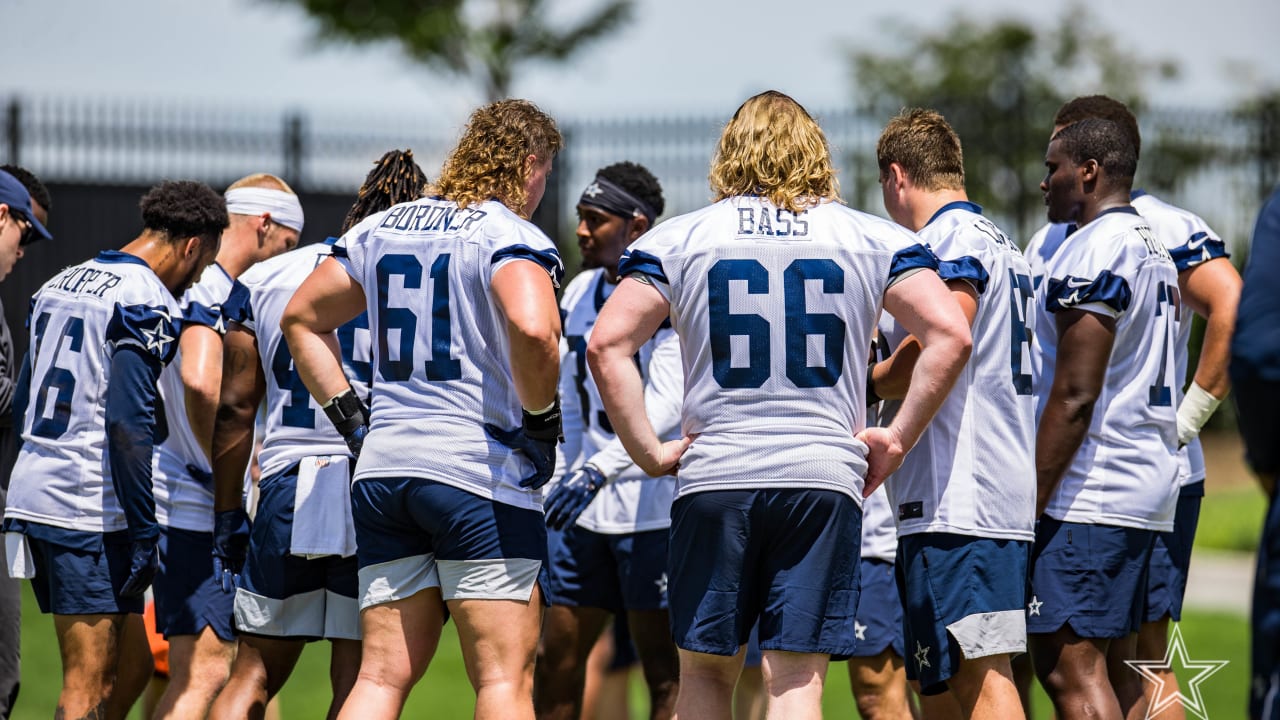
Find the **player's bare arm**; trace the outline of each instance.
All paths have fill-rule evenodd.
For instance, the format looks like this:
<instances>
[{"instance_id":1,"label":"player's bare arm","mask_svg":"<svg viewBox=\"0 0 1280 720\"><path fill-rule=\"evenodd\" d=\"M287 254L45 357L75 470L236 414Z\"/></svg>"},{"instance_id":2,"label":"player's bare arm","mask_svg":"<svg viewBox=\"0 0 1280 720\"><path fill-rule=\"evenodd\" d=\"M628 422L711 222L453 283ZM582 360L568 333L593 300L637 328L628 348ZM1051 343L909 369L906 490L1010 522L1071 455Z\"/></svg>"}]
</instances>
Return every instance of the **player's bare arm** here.
<instances>
[{"instance_id":1,"label":"player's bare arm","mask_svg":"<svg viewBox=\"0 0 1280 720\"><path fill-rule=\"evenodd\" d=\"M1196 434L1229 391L1230 385L1227 369L1230 358L1230 339L1236 323L1236 316L1242 285L1241 277L1227 257L1218 257L1179 273L1179 284L1182 302L1207 320L1200 355L1188 397L1196 396L1189 405L1185 402L1179 408L1179 442L1188 442L1191 436ZM1196 388L1212 397L1205 399Z\"/></svg>"},{"instance_id":2,"label":"player's bare arm","mask_svg":"<svg viewBox=\"0 0 1280 720\"><path fill-rule=\"evenodd\" d=\"M901 463L903 457L915 444L949 392L972 351L972 338L965 315L944 282L932 271L919 271L901 280L889 288L884 297L884 307L903 327L920 341L921 350L912 372L909 389L903 398L903 405L888 428L866 428L857 435L869 448L863 495L868 497Z\"/></svg>"},{"instance_id":3,"label":"player's bare arm","mask_svg":"<svg viewBox=\"0 0 1280 720\"><path fill-rule=\"evenodd\" d=\"M231 510L240 507L243 482L253 451L255 417L266 390L266 379L259 362L255 336L240 326L233 326L223 339L224 367L216 416L213 426L212 451L212 463L215 482L215 511Z\"/></svg>"},{"instance_id":4,"label":"player's bare arm","mask_svg":"<svg viewBox=\"0 0 1280 720\"><path fill-rule=\"evenodd\" d=\"M670 312L670 304L654 286L626 277L601 311L588 345L588 362L609 418L619 439L638 466L652 477L667 474L675 469L680 457L693 441L688 437L662 443L645 410L643 380L632 358L639 348L650 339Z\"/></svg>"},{"instance_id":5,"label":"player's bare arm","mask_svg":"<svg viewBox=\"0 0 1280 720\"><path fill-rule=\"evenodd\" d=\"M183 383L187 417L194 436L207 457L212 458L213 423L218 408L220 379L222 375L222 354L221 339L216 331L206 325L188 324L181 332L179 345L181 354L180 372Z\"/></svg>"},{"instance_id":6,"label":"player's bare arm","mask_svg":"<svg viewBox=\"0 0 1280 720\"><path fill-rule=\"evenodd\" d=\"M493 294L497 304L507 321L507 333L510 345L510 361L515 388L524 408L532 412L539 411L552 405L556 398L559 376L559 347L561 322L552 282L545 269L533 262L512 261L498 269L492 279Z\"/></svg>"},{"instance_id":7,"label":"player's bare arm","mask_svg":"<svg viewBox=\"0 0 1280 720\"><path fill-rule=\"evenodd\" d=\"M872 374L872 381L877 395L884 399L901 399L905 396L910 384L910 379L921 350L920 342L913 336L908 335L889 358L875 365ZM969 282L962 280L951 280L947 285L964 314L971 329L978 310L978 293Z\"/></svg>"},{"instance_id":8,"label":"player's bare arm","mask_svg":"<svg viewBox=\"0 0 1280 720\"><path fill-rule=\"evenodd\" d=\"M314 398L323 406L333 398L348 390L349 383L341 364L341 352L335 332L337 328L356 317L365 309L366 299L363 289L335 259L329 258L320 264L296 291L286 308L281 321L281 327L300 377Z\"/></svg>"},{"instance_id":9,"label":"player's bare arm","mask_svg":"<svg viewBox=\"0 0 1280 720\"><path fill-rule=\"evenodd\" d=\"M1054 373L1054 381L1037 432L1036 446L1037 492L1037 518L1043 513L1054 490L1059 483L1088 432L1095 404L1103 387L1116 331L1114 318L1082 310L1067 310L1056 315L1057 332L1060 339Z\"/></svg>"}]
</instances>

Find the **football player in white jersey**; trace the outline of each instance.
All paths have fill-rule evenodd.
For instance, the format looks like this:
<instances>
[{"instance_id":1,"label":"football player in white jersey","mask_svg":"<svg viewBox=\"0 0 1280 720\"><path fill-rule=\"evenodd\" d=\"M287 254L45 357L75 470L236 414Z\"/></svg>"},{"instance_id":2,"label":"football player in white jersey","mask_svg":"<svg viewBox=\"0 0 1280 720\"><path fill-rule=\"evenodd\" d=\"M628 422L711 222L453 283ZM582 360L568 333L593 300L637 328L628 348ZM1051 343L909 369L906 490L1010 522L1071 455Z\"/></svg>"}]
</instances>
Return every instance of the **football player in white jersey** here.
<instances>
[{"instance_id":1,"label":"football player in white jersey","mask_svg":"<svg viewBox=\"0 0 1280 720\"><path fill-rule=\"evenodd\" d=\"M1035 487L1033 482L1034 404L1028 354L1034 320L1029 267L1017 247L967 199L961 141L943 117L932 110L911 109L890 120L879 139L877 153L885 209L896 222L919 234L940 259L939 271L970 323L974 342L973 356L921 439L886 487L898 524L897 576L904 601L908 677L919 684L927 714L932 697L953 691L935 702L958 702L963 717L1012 718L1023 716L1009 660L1026 649L1025 586L1027 554L1034 535ZM917 343L891 322L886 339L897 351L871 373L878 395L895 400L909 382Z\"/></svg>"},{"instance_id":2,"label":"football player in white jersey","mask_svg":"<svg viewBox=\"0 0 1280 720\"><path fill-rule=\"evenodd\" d=\"M790 97L771 90L745 101L722 134L710 176L717 202L707 208L667 221L631 245L620 265L624 279L599 317L588 347L589 362L611 422L636 464L654 476L679 470L672 519L668 598L681 667L677 717L727 718L749 631L757 619L770 715L808 718L820 713L821 690L830 656L847 656L854 650L862 498L874 490L914 444L965 363L971 342L964 316L936 274L937 260L912 232L840 204L826 139L813 118ZM869 345L882 304L922 337L923 347L910 393L888 428L865 428L865 384ZM642 380L631 356L669 319L680 338L685 380L681 439L663 443L645 412Z\"/></svg>"},{"instance_id":3,"label":"football player in white jersey","mask_svg":"<svg viewBox=\"0 0 1280 720\"><path fill-rule=\"evenodd\" d=\"M1176 351L1178 381L1175 385L1179 435L1178 472L1181 484L1173 531L1158 534L1152 554L1146 591L1147 605L1138 639L1137 657L1144 659L1163 658L1167 651L1168 622L1180 620L1192 545L1204 490L1205 468L1198 432L1228 391L1229 339L1233 328L1242 284L1223 243L1200 217L1139 190L1131 193L1131 202L1169 251L1177 268L1181 303L1206 319L1204 341L1191 385L1184 391L1181 383L1187 376L1192 314L1184 312L1180 316ZM1103 95L1078 97L1061 106L1053 122L1056 130L1083 119L1094 117L1110 120L1127 132L1140 156L1141 142L1137 120L1123 103ZM1070 225L1060 224L1042 227L1027 248L1027 256L1042 276L1043 263L1065 239ZM1154 670L1170 688L1177 688L1177 679L1172 671ZM1156 687L1135 675L1133 680L1140 682L1149 701Z\"/></svg>"},{"instance_id":4,"label":"football player in white jersey","mask_svg":"<svg viewBox=\"0 0 1280 720\"><path fill-rule=\"evenodd\" d=\"M158 378L177 350L180 297L215 257L220 234L228 223L224 200L201 182L165 182L151 189L140 202L145 230L119 251L104 251L93 259L60 272L35 294L31 312L31 344L19 384L23 445L13 473L4 520L13 576L30 577L42 611L53 613L65 673L57 712L60 717L123 717L150 678L150 655L142 622L143 594L157 570L159 533L152 490L153 447L165 429L158 426Z\"/></svg>"},{"instance_id":5,"label":"football player in white jersey","mask_svg":"<svg viewBox=\"0 0 1280 720\"><path fill-rule=\"evenodd\" d=\"M554 291L563 269L553 243L527 219L542 200L547 176L563 140L552 119L525 100L504 100L476 110L426 199L393 207L358 224L333 246L335 257L320 264L287 306L281 325L300 376L359 458L351 494L358 553L363 658L359 676L339 717L394 718L435 651L447 610L458 628L468 675L477 693L476 718L533 718L533 669L545 595L539 586L548 552L540 489L553 475L561 421L558 395L560 319ZM342 372L334 330L367 310L374 349L371 403L366 412Z\"/></svg>"},{"instance_id":6,"label":"football player in white jersey","mask_svg":"<svg viewBox=\"0 0 1280 720\"><path fill-rule=\"evenodd\" d=\"M307 641L323 637L331 642L330 677L333 695L328 715L334 718L355 681L360 662L358 590L354 532L350 522L349 451L343 439L323 415L298 376L279 327L286 303L316 265L328 257L336 237L258 264L239 278L247 291L228 300L225 313L234 319L225 336L225 364L213 444L219 513L242 508L242 483L253 451L257 408L266 400L266 420L259 461L262 472L259 498L248 550L235 592L235 621L239 636L231 675L211 708L210 717L233 719L260 714L289 677ZM408 150L386 152L366 178L342 228L344 233L365 217L422 196L428 181ZM337 331L344 369L361 400L367 401L372 370L367 317L363 314Z\"/></svg>"},{"instance_id":7,"label":"football player in white jersey","mask_svg":"<svg viewBox=\"0 0 1280 720\"><path fill-rule=\"evenodd\" d=\"M254 264L295 247L304 222L300 201L283 179L259 172L232 183L225 193L230 224L222 236L216 260L180 299L183 316L177 355L161 375L160 390L166 416L166 439L156 447L153 471L157 520L160 526L160 568L153 583L157 630L169 640L170 681L156 707L156 717L202 717L227 679L234 650L235 635L231 615L234 596L229 577L224 592L219 562L248 542L248 518L241 512L214 515L213 481L209 452L222 372L222 334L227 323L222 310L240 275Z\"/></svg>"},{"instance_id":8,"label":"football player in white jersey","mask_svg":"<svg viewBox=\"0 0 1280 720\"><path fill-rule=\"evenodd\" d=\"M1027 624L1035 669L1061 718L1093 717L1118 718L1142 699L1140 688L1133 698L1129 667L1107 661L1109 651L1133 659L1146 596L1147 565L1157 533L1171 530L1178 491L1176 466L1177 430L1172 398L1176 363L1171 346L1176 340L1179 299L1176 268L1168 252L1128 201L1138 156L1129 135L1113 121L1088 118L1057 131L1046 152L1047 177L1042 183L1050 221L1078 226L1046 263L1035 303L1037 316L1033 352L1041 353L1041 373L1033 379L1039 418L1036 445L1037 509L1039 516L1031 559Z\"/></svg>"},{"instance_id":9,"label":"football player in white jersey","mask_svg":"<svg viewBox=\"0 0 1280 720\"><path fill-rule=\"evenodd\" d=\"M665 207L660 186L648 169L627 161L602 168L582 194L577 206L583 270L567 287L561 304L567 353L561 362L560 393L564 415L566 475L549 493L545 507L549 532L548 609L536 672L535 697L539 718L577 718L582 704L586 659L612 613L619 614L614 622L627 622L650 689L650 717L670 718L678 689L678 661L671 637L666 598L668 538L674 477L651 478L635 466L615 436L586 365L586 345L601 308L618 284L618 263L626 247L650 228ZM664 438L678 437L683 378L677 337L669 327L659 331L636 355L646 382L648 413Z\"/></svg>"}]
</instances>

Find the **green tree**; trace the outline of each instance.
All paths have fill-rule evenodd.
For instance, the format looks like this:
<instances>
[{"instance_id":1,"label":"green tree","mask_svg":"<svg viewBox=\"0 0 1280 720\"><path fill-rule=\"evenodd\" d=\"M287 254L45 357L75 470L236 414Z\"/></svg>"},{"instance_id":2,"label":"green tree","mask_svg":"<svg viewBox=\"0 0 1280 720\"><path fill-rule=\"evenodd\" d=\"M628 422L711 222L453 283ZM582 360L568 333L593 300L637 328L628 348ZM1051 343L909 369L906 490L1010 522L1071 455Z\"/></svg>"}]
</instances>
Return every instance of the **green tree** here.
<instances>
[{"instance_id":1,"label":"green tree","mask_svg":"<svg viewBox=\"0 0 1280 720\"><path fill-rule=\"evenodd\" d=\"M1038 187L1044 171L1043 160L1053 116L1062 103L1076 95L1104 93L1128 103L1141 118L1144 84L1153 77L1173 77L1178 70L1172 62L1143 60L1123 49L1114 36L1099 31L1099 23L1081 7L1069 8L1054 28L1043 30L1016 19L979 22L957 13L943 29L928 31L913 27L891 26L888 33L900 50L885 54L859 49L851 52L858 103L863 109L884 120L904 107L930 107L944 114L964 143L968 194L1016 233L1019 242L1026 242L1034 228L1043 223L1042 197ZM1179 169L1204 159L1192 148L1184 148L1175 160ZM1159 179L1171 183L1178 170L1165 170Z\"/></svg>"},{"instance_id":2,"label":"green tree","mask_svg":"<svg viewBox=\"0 0 1280 720\"><path fill-rule=\"evenodd\" d=\"M359 43L394 42L413 61L477 81L490 101L508 97L517 67L531 62L542 61L564 62L591 42L616 31L631 16L632 0L606 0L575 22L551 22L546 0L339 0L275 0L301 6L319 23L318 34L322 40Z\"/></svg>"}]
</instances>

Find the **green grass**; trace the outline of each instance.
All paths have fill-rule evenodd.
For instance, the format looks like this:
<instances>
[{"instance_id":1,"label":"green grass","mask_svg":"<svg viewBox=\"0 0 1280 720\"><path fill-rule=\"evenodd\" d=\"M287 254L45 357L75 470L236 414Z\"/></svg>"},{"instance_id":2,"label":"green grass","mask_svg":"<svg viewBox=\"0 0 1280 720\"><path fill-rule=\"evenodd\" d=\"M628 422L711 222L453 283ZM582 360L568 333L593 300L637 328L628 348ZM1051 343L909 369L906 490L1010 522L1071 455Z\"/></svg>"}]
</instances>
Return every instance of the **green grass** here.
<instances>
[{"instance_id":1,"label":"green grass","mask_svg":"<svg viewBox=\"0 0 1280 720\"><path fill-rule=\"evenodd\" d=\"M1205 549L1239 551L1255 551L1259 539L1267 505L1266 498L1256 483L1241 484L1225 487L1216 486L1210 481L1203 500L1195 540L1195 549Z\"/></svg>"},{"instance_id":2,"label":"green grass","mask_svg":"<svg viewBox=\"0 0 1280 720\"><path fill-rule=\"evenodd\" d=\"M1248 677L1248 627L1245 618L1231 614L1188 612L1181 626L1190 660L1227 660L1230 664L1201 685L1210 719L1240 717L1245 706ZM39 614L28 584L24 582L23 605L23 690L12 718L19 720L52 717L60 682L60 664L50 616ZM415 688L403 717L470 718L475 702L465 674L453 624L447 625L438 652L424 680ZM322 717L329 703L326 644L316 643L309 646L279 700L284 720ZM844 664L834 664L829 672L823 710L828 718L856 718ZM638 676L632 676L632 718L645 718L644 697ZM1047 720L1053 716L1047 699L1037 687L1034 718Z\"/></svg>"}]
</instances>

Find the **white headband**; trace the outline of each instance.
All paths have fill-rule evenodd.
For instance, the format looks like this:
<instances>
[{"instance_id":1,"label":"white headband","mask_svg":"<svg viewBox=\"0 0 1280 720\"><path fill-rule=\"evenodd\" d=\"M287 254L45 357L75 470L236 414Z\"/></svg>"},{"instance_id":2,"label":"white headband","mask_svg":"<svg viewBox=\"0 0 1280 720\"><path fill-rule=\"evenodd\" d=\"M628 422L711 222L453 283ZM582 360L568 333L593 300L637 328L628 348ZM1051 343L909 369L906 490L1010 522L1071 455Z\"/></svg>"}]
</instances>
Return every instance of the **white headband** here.
<instances>
[{"instance_id":1,"label":"white headband","mask_svg":"<svg viewBox=\"0 0 1280 720\"><path fill-rule=\"evenodd\" d=\"M257 187L244 187L227 190L224 195L229 214L258 215L269 213L274 221L301 233L304 223L303 210L296 195L279 190Z\"/></svg>"}]
</instances>

